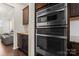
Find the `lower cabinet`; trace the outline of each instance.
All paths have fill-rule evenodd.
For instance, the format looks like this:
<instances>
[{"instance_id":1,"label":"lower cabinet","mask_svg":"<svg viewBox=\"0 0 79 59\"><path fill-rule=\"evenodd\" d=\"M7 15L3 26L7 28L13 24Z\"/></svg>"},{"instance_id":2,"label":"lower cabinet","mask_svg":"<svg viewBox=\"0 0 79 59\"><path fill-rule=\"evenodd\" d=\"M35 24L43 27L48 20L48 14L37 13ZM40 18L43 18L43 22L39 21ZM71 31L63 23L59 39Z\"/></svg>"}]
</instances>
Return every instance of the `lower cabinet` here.
<instances>
[{"instance_id":1,"label":"lower cabinet","mask_svg":"<svg viewBox=\"0 0 79 59\"><path fill-rule=\"evenodd\" d=\"M18 45L19 49L23 51L24 53L28 55L28 35L18 33L17 37L18 35Z\"/></svg>"}]
</instances>

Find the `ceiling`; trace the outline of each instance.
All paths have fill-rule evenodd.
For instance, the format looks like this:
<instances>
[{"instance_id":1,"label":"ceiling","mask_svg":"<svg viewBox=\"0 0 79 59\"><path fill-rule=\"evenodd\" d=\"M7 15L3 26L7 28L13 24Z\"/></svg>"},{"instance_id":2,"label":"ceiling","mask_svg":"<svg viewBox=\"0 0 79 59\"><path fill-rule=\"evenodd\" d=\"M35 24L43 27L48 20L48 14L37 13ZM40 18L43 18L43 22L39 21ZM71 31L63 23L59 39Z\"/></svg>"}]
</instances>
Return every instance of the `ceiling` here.
<instances>
[{"instance_id":1,"label":"ceiling","mask_svg":"<svg viewBox=\"0 0 79 59\"><path fill-rule=\"evenodd\" d=\"M30 4L28 3L6 3L9 5L13 7L17 7L18 6L22 8L22 9Z\"/></svg>"}]
</instances>

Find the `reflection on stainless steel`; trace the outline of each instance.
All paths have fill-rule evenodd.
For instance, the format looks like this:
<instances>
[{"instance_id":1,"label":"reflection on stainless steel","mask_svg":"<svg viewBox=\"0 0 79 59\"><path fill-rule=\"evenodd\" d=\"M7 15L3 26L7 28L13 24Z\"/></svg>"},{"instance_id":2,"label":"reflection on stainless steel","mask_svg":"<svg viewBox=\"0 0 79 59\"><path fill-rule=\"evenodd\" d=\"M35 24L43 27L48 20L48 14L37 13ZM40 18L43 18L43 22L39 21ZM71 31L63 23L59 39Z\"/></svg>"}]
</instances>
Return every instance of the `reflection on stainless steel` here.
<instances>
[{"instance_id":1,"label":"reflection on stainless steel","mask_svg":"<svg viewBox=\"0 0 79 59\"><path fill-rule=\"evenodd\" d=\"M38 26L55 25L56 24L56 25L59 24L57 21L51 21L51 22L43 22L43 23L37 23L37 28ZM64 23L64 21L62 22L62 24L66 24L66 22ZM51 24L51 23L53 23ZM64 20L64 19L63 19ZM60 24L61 24L61 23Z\"/></svg>"},{"instance_id":2,"label":"reflection on stainless steel","mask_svg":"<svg viewBox=\"0 0 79 59\"><path fill-rule=\"evenodd\" d=\"M63 3L61 4L57 4L53 6L49 7L37 12L36 14L38 18L39 15L39 17L45 15L55 12L57 12L63 10L65 10L63 9L67 6ZM40 14L41 14L41 15L40 16Z\"/></svg>"},{"instance_id":3,"label":"reflection on stainless steel","mask_svg":"<svg viewBox=\"0 0 79 59\"><path fill-rule=\"evenodd\" d=\"M52 28L55 27L53 28L58 27L66 27L67 29L67 25L60 26L56 26L52 25L54 26L39 26L35 28Z\"/></svg>"},{"instance_id":4,"label":"reflection on stainless steel","mask_svg":"<svg viewBox=\"0 0 79 59\"><path fill-rule=\"evenodd\" d=\"M51 55L55 56L55 55L44 50L43 50L38 47L36 49L37 53L39 53L43 55L44 55L53 56Z\"/></svg>"},{"instance_id":5,"label":"reflection on stainless steel","mask_svg":"<svg viewBox=\"0 0 79 59\"><path fill-rule=\"evenodd\" d=\"M47 12L37 16L38 17L44 16L45 15L51 13L57 12L65 10L65 8L57 10L56 10L49 12L45 11Z\"/></svg>"},{"instance_id":6,"label":"reflection on stainless steel","mask_svg":"<svg viewBox=\"0 0 79 59\"><path fill-rule=\"evenodd\" d=\"M40 34L35 34L38 36L50 37L54 37L59 38L67 39L67 36L60 36L52 35Z\"/></svg>"}]
</instances>

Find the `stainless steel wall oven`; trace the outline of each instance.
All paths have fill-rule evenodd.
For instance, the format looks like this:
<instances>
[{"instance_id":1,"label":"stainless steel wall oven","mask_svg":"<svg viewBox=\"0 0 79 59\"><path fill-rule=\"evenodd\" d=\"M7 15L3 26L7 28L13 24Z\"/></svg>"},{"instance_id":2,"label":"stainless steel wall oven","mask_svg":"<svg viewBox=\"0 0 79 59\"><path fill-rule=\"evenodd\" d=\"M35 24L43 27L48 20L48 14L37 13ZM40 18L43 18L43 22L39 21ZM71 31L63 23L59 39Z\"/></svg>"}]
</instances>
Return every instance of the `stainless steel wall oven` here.
<instances>
[{"instance_id":1,"label":"stainless steel wall oven","mask_svg":"<svg viewBox=\"0 0 79 59\"><path fill-rule=\"evenodd\" d=\"M37 12L36 13L36 35L35 33L36 37L36 53L41 55L48 56L61 56L65 55L63 56L67 55L67 45L66 47L67 43L67 4L63 3L58 3L60 4L56 4L48 7L44 9Z\"/></svg>"}]
</instances>

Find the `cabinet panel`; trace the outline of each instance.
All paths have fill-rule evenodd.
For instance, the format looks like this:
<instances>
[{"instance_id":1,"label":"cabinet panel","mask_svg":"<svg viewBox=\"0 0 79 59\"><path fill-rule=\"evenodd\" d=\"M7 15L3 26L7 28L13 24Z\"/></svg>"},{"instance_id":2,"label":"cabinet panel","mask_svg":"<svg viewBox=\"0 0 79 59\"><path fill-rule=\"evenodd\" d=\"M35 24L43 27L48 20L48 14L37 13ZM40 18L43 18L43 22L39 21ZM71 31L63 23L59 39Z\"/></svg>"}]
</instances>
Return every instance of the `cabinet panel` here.
<instances>
[{"instance_id":1,"label":"cabinet panel","mask_svg":"<svg viewBox=\"0 0 79 59\"><path fill-rule=\"evenodd\" d=\"M75 16L79 16L79 3L71 3L70 6L71 11L69 12L71 13L71 17Z\"/></svg>"},{"instance_id":2,"label":"cabinet panel","mask_svg":"<svg viewBox=\"0 0 79 59\"><path fill-rule=\"evenodd\" d=\"M18 35L18 47L21 48L22 48L22 39L21 35Z\"/></svg>"},{"instance_id":3,"label":"cabinet panel","mask_svg":"<svg viewBox=\"0 0 79 59\"><path fill-rule=\"evenodd\" d=\"M23 52L28 54L28 35L18 34L18 44L19 50L20 48Z\"/></svg>"},{"instance_id":4,"label":"cabinet panel","mask_svg":"<svg viewBox=\"0 0 79 59\"><path fill-rule=\"evenodd\" d=\"M36 3L36 10L38 11L43 9L47 4L48 3Z\"/></svg>"},{"instance_id":5,"label":"cabinet panel","mask_svg":"<svg viewBox=\"0 0 79 59\"><path fill-rule=\"evenodd\" d=\"M23 25L27 25L28 24L29 16L29 6L27 6L27 7L23 9Z\"/></svg>"},{"instance_id":6,"label":"cabinet panel","mask_svg":"<svg viewBox=\"0 0 79 59\"><path fill-rule=\"evenodd\" d=\"M28 48L28 36L24 35L23 37L22 44L22 48L27 54ZM27 50L27 51L26 52L26 50Z\"/></svg>"},{"instance_id":7,"label":"cabinet panel","mask_svg":"<svg viewBox=\"0 0 79 59\"><path fill-rule=\"evenodd\" d=\"M67 9L68 7L68 17L71 17L71 4L69 2Z\"/></svg>"},{"instance_id":8,"label":"cabinet panel","mask_svg":"<svg viewBox=\"0 0 79 59\"><path fill-rule=\"evenodd\" d=\"M76 9L76 4L71 4L71 16L76 16L76 10L75 7Z\"/></svg>"},{"instance_id":9,"label":"cabinet panel","mask_svg":"<svg viewBox=\"0 0 79 59\"><path fill-rule=\"evenodd\" d=\"M75 6L76 11L76 15L79 16L79 3L76 3L76 8Z\"/></svg>"}]
</instances>

